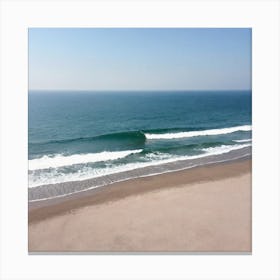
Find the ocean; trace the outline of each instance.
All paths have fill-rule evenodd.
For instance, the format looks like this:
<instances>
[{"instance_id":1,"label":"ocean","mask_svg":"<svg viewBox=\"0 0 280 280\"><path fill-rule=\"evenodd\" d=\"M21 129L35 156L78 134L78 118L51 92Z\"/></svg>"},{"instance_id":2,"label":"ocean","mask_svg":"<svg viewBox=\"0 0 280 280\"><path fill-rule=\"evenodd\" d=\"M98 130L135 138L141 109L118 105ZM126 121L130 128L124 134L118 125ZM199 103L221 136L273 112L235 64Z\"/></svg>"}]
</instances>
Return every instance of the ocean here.
<instances>
[{"instance_id":1,"label":"ocean","mask_svg":"<svg viewBox=\"0 0 280 280\"><path fill-rule=\"evenodd\" d=\"M28 153L29 199L34 200L46 199L92 188L104 186L113 182L141 176L163 173L209 163L230 160L251 155L252 121L251 91L158 91L150 92L130 91L120 92L60 91L29 91Z\"/></svg>"}]
</instances>

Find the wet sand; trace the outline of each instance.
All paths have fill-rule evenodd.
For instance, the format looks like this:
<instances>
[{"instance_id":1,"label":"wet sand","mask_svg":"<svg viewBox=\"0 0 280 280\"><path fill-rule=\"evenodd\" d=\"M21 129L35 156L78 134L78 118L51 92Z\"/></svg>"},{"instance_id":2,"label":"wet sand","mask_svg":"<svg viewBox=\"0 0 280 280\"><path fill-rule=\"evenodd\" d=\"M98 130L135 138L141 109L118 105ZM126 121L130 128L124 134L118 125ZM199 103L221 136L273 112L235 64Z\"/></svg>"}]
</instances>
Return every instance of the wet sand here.
<instances>
[{"instance_id":1,"label":"wet sand","mask_svg":"<svg viewBox=\"0 0 280 280\"><path fill-rule=\"evenodd\" d=\"M29 204L29 252L36 252L180 252L251 252L251 160L241 160L221 164L217 164L147 177L139 178L117 183L96 189L57 199L47 200Z\"/></svg>"}]
</instances>

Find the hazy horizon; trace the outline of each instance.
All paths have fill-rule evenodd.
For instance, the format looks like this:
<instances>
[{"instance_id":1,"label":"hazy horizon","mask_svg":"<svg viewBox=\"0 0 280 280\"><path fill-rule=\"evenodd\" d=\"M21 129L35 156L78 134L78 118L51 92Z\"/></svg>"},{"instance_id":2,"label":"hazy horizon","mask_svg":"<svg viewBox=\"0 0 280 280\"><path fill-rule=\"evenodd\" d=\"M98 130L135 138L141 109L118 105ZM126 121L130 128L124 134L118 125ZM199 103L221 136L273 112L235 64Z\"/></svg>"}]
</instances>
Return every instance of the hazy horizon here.
<instances>
[{"instance_id":1,"label":"hazy horizon","mask_svg":"<svg viewBox=\"0 0 280 280\"><path fill-rule=\"evenodd\" d=\"M225 92L244 91L251 91L251 89L208 89L210 90L204 89L171 89L159 90L155 89L151 90L152 89L137 90L133 89L129 89L121 90L123 89L115 90L108 90L104 89L100 90L92 89L30 89L27 91L32 92L40 91L49 92L55 91L58 92L71 92L75 91L80 92L97 92L95 93L102 92L171 92L169 91L176 92L196 92L194 91L201 92L209 92L214 91L216 92L221 91Z\"/></svg>"}]
</instances>

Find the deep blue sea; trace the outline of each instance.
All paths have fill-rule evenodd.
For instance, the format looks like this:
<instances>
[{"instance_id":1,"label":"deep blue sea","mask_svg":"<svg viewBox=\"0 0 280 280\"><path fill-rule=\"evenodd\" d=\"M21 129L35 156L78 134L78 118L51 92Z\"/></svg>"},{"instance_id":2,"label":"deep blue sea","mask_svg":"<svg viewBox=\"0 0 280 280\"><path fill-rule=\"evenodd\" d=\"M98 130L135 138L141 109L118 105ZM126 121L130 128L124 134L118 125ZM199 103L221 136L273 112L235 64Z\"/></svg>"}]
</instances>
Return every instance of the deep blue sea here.
<instances>
[{"instance_id":1,"label":"deep blue sea","mask_svg":"<svg viewBox=\"0 0 280 280\"><path fill-rule=\"evenodd\" d=\"M199 91L133 92L125 92L45 91L29 91L29 187L33 188L41 185L83 180L135 169L183 160L207 157L211 155L226 154L232 151L251 146L251 91Z\"/></svg>"}]
</instances>

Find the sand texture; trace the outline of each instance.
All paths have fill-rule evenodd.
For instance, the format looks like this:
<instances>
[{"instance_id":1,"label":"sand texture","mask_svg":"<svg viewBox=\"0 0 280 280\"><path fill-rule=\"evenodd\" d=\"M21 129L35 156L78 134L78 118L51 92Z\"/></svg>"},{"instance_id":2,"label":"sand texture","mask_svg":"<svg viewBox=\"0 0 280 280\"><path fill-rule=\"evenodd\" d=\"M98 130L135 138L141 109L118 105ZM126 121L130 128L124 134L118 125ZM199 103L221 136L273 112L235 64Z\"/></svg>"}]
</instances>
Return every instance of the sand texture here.
<instances>
[{"instance_id":1,"label":"sand texture","mask_svg":"<svg viewBox=\"0 0 280 280\"><path fill-rule=\"evenodd\" d=\"M237 162L200 167L182 171L131 180L114 184L109 187L100 188L100 190L87 192L70 198L33 204L29 205L29 252L36 252L197 252L251 252L251 159Z\"/></svg>"}]
</instances>

